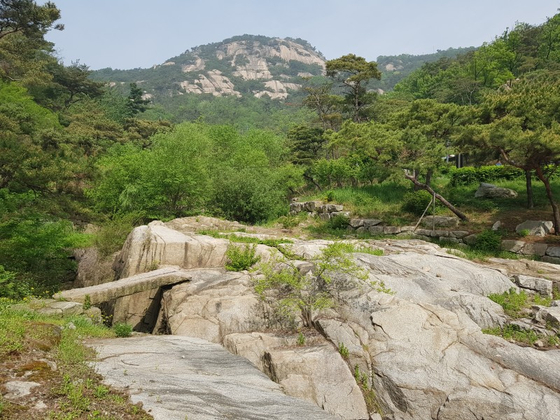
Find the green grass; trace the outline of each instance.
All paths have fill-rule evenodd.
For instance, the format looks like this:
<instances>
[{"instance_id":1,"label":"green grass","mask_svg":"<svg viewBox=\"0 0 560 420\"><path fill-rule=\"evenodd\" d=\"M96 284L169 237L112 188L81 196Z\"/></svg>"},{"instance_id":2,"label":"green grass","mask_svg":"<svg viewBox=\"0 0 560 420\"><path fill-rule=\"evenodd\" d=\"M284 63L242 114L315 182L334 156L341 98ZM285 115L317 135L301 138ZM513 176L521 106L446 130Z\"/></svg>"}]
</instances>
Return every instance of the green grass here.
<instances>
[{"instance_id":1,"label":"green grass","mask_svg":"<svg viewBox=\"0 0 560 420\"><path fill-rule=\"evenodd\" d=\"M41 383L41 392L52 405L42 418L57 419L81 419L124 418L121 414L134 415L125 418L148 419L147 414L127 400L124 405L117 407L108 401L108 396L119 392L106 388L100 381L100 377L93 372L88 362L96 357L94 351L83 344L85 338L106 338L115 337L114 331L102 325L93 324L89 318L83 316L57 317L43 315L30 311L12 309L11 305L18 303L8 299L0 299L0 371L6 371L22 369L31 372L33 380ZM0 398L0 417L11 420L26 414L30 407L14 404ZM45 364L44 359L54 361L57 367L55 371L41 366ZM117 416L103 417L101 413L110 410ZM0 387L4 378L0 377ZM19 365L24 362L25 368Z\"/></svg>"},{"instance_id":2,"label":"green grass","mask_svg":"<svg viewBox=\"0 0 560 420\"><path fill-rule=\"evenodd\" d=\"M483 333L503 337L504 339L533 346L539 339L546 345L551 346L556 346L560 345L560 338L556 335L546 336L548 335L538 334L531 330L524 330L515 325L507 325L503 328L499 327L481 330Z\"/></svg>"},{"instance_id":3,"label":"green grass","mask_svg":"<svg viewBox=\"0 0 560 420\"><path fill-rule=\"evenodd\" d=\"M402 196L411 189L405 184L386 182L384 183L359 187L349 187L329 190L332 201L344 205L346 211L350 211L352 215L356 217L373 218L381 218L387 221L392 221L394 217L398 222L401 212ZM318 192L300 198L300 201L323 200L325 193Z\"/></svg>"}]
</instances>

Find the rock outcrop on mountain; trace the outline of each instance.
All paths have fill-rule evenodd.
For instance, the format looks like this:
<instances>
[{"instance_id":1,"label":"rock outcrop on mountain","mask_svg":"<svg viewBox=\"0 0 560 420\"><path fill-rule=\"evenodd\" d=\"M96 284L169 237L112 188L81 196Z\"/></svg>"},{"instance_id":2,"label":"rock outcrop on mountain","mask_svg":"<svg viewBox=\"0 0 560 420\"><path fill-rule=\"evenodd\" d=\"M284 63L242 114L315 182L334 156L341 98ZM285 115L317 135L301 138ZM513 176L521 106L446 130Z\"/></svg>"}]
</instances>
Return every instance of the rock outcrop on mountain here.
<instances>
[{"instance_id":1,"label":"rock outcrop on mountain","mask_svg":"<svg viewBox=\"0 0 560 420\"><path fill-rule=\"evenodd\" d=\"M137 83L150 98L190 93L201 94L210 94L216 96L235 96L239 97L247 95L258 97L268 96L272 99L286 99L290 91L296 91L301 88L302 78L324 74L325 58L304 40L287 38L272 38L261 36L244 35L227 39L221 42L196 47L149 69L121 70L104 69L93 73L95 79L109 82L114 86L118 83L125 85L131 82Z\"/></svg>"},{"instance_id":2,"label":"rock outcrop on mountain","mask_svg":"<svg viewBox=\"0 0 560 420\"><path fill-rule=\"evenodd\" d=\"M148 269L157 258L161 265L171 264L190 273L183 282L164 287L154 331L194 338L205 343L220 344L232 353L242 356L282 387L285 393L315 404L331 415L344 419L422 420L449 420L512 419L533 420L560 418L560 350L540 351L530 347L522 347L499 337L483 333L483 329L505 325L510 321L499 306L486 296L518 288L513 282L516 266L496 269L480 265L449 254L436 245L417 240L383 240L349 241L359 252L352 253L353 262L367 272L367 279L334 273L341 280L335 307L314 313L313 328L304 328L301 324L291 331L275 329L272 309L254 290L255 281L263 277L259 271L225 272L222 267L228 240L195 234L196 224L191 217L166 223L156 222L134 229L117 260L121 276L136 275ZM312 275L317 258L331 242L323 240L292 240L281 245L285 256L304 275ZM265 260L278 251L259 244L259 253ZM245 236L263 237L259 234L243 232ZM210 249L203 243L215 243Z\"/></svg>"}]
</instances>

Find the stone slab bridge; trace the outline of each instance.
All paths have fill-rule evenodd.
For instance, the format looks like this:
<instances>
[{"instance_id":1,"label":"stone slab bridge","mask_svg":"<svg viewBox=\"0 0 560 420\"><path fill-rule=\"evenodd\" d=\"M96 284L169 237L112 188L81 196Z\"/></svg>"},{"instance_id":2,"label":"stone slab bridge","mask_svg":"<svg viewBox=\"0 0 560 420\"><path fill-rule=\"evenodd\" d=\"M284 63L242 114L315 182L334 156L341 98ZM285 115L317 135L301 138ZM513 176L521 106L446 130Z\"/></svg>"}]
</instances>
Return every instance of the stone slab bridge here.
<instances>
[{"instance_id":1,"label":"stone slab bridge","mask_svg":"<svg viewBox=\"0 0 560 420\"><path fill-rule=\"evenodd\" d=\"M223 281L229 280L236 275L219 269L185 269L175 266L167 266L150 272L138 274L111 282L93 286L62 291L53 297L57 299L82 303L87 302L100 308L105 316L113 323L125 322L132 325L136 331L152 332L157 322L161 306L161 298L164 291L169 289L174 285L186 282L193 282L201 290Z\"/></svg>"}]
</instances>

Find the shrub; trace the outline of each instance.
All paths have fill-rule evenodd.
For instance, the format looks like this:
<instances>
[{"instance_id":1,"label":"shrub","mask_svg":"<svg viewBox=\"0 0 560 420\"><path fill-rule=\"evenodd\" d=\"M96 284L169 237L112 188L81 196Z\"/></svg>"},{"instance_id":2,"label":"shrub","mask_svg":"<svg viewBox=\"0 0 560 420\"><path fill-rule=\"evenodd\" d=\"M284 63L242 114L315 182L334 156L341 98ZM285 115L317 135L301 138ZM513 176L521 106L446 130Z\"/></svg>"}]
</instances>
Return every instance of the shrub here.
<instances>
[{"instance_id":1,"label":"shrub","mask_svg":"<svg viewBox=\"0 0 560 420\"><path fill-rule=\"evenodd\" d=\"M477 235L475 245L474 243L474 248L478 250L487 251L499 251L501 248L501 237L499 233L495 231L491 230L486 230Z\"/></svg>"},{"instance_id":2,"label":"shrub","mask_svg":"<svg viewBox=\"0 0 560 420\"><path fill-rule=\"evenodd\" d=\"M131 325L124 323L118 323L113 326L113 328L117 337L127 337L131 336L133 328Z\"/></svg>"},{"instance_id":3,"label":"shrub","mask_svg":"<svg viewBox=\"0 0 560 420\"><path fill-rule=\"evenodd\" d=\"M528 298L527 294L523 290L518 293L513 287L507 292L500 294L492 294L488 296L489 299L497 303L502 306L506 314L514 318L520 317L523 310L528 307Z\"/></svg>"},{"instance_id":4,"label":"shrub","mask_svg":"<svg viewBox=\"0 0 560 420\"><path fill-rule=\"evenodd\" d=\"M230 271L240 271L248 269L259 261L260 257L255 257L256 251L256 243L251 245L246 245L240 246L230 245L226 252L226 256L228 260L226 264L226 269Z\"/></svg>"},{"instance_id":5,"label":"shrub","mask_svg":"<svg viewBox=\"0 0 560 420\"><path fill-rule=\"evenodd\" d=\"M432 200L432 196L428 191L424 190L419 190L406 193L403 198L402 209L418 216L422 215L431 201Z\"/></svg>"},{"instance_id":6,"label":"shrub","mask_svg":"<svg viewBox=\"0 0 560 420\"><path fill-rule=\"evenodd\" d=\"M2 265L0 265L0 298L5 298L17 300L32 294L32 290L27 282L23 280L18 280L16 277L16 273L10 271L6 271Z\"/></svg>"},{"instance_id":7,"label":"shrub","mask_svg":"<svg viewBox=\"0 0 560 420\"><path fill-rule=\"evenodd\" d=\"M496 181L497 180L512 180L522 178L524 177L524 172L517 168L510 166L483 166L478 168L470 167L466 167L453 170L450 179L450 186L454 187L461 185L467 185L475 183Z\"/></svg>"},{"instance_id":8,"label":"shrub","mask_svg":"<svg viewBox=\"0 0 560 420\"><path fill-rule=\"evenodd\" d=\"M348 227L349 223L350 222L349 217L342 215L337 215L332 218L328 220L327 225L328 228L336 230L340 230L345 229Z\"/></svg>"}]
</instances>

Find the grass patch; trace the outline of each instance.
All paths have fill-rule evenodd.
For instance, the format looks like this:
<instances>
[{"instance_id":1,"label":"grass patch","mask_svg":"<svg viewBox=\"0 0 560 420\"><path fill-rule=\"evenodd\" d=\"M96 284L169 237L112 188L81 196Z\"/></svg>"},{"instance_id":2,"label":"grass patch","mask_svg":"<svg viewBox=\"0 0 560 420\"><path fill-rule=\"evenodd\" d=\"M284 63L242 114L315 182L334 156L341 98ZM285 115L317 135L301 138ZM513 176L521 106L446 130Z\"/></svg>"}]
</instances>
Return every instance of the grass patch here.
<instances>
[{"instance_id":1,"label":"grass patch","mask_svg":"<svg viewBox=\"0 0 560 420\"><path fill-rule=\"evenodd\" d=\"M230 245L226 252L227 261L225 266L228 271L240 271L247 270L255 264L260 261L260 257L256 257L256 244L247 245L249 244L240 246Z\"/></svg>"},{"instance_id":2,"label":"grass patch","mask_svg":"<svg viewBox=\"0 0 560 420\"><path fill-rule=\"evenodd\" d=\"M126 404L116 405L110 401L109 395L121 395L119 391L110 389L101 383L101 377L95 373L87 363L95 357L94 351L82 343L85 338L103 338L114 337L115 333L105 326L92 324L89 318L81 316L75 316L60 318L43 315L34 312L12 309L11 305L17 302L6 299L0 299L0 370L6 374L0 376L0 388L9 377L21 377L42 385L31 389L48 406L40 418L57 419L111 419L122 418L143 420L151 418L138 406L132 404L123 393L122 399ZM14 403L0 397L0 418L8 420L37 417L32 409L37 401L32 398L22 398ZM56 369L52 369L51 365L56 365Z\"/></svg>"},{"instance_id":3,"label":"grass patch","mask_svg":"<svg viewBox=\"0 0 560 420\"><path fill-rule=\"evenodd\" d=\"M556 346L560 345L560 338L556 335L547 336L542 334L538 334L531 330L524 330L515 325L508 324L503 328L498 327L489 329L482 329L483 333L502 337L507 340L525 344L533 346L539 340L543 342L543 344L550 346Z\"/></svg>"}]
</instances>

